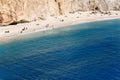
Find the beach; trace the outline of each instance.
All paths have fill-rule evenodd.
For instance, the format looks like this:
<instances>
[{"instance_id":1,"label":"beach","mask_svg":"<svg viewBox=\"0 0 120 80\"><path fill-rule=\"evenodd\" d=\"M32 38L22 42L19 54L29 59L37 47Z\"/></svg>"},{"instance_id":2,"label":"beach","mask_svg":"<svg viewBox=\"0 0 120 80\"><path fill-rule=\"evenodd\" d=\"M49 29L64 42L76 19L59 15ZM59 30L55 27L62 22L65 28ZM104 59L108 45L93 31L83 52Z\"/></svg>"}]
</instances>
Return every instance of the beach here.
<instances>
[{"instance_id":1,"label":"beach","mask_svg":"<svg viewBox=\"0 0 120 80\"><path fill-rule=\"evenodd\" d=\"M0 41L4 41L8 40L12 38L16 38L14 37L23 35L37 32L42 31L44 31L56 28L63 27L71 25L73 25L87 22L98 21L104 20L115 19L120 18L120 11L111 11L111 12L107 14L103 14L98 12L99 13L85 12L78 12L65 15L59 16L55 16L47 18L49 19L43 20L38 20L27 23L21 23L16 25L0 26Z\"/></svg>"}]
</instances>

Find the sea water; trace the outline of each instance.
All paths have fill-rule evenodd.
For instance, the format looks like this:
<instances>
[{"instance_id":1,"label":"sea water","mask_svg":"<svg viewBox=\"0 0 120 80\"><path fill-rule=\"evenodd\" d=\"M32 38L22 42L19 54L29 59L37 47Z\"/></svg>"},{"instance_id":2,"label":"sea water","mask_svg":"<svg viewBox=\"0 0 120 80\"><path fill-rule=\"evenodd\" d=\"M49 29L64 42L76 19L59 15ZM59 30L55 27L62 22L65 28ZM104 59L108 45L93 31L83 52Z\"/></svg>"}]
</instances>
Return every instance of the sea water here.
<instances>
[{"instance_id":1,"label":"sea water","mask_svg":"<svg viewBox=\"0 0 120 80\"><path fill-rule=\"evenodd\" d=\"M18 39L15 39L9 42L2 44L0 44L0 80L120 80L120 19L114 19L116 20L100 21L87 23L69 26L70 27L65 27L51 30L40 32L19 37L15 37Z\"/></svg>"}]
</instances>

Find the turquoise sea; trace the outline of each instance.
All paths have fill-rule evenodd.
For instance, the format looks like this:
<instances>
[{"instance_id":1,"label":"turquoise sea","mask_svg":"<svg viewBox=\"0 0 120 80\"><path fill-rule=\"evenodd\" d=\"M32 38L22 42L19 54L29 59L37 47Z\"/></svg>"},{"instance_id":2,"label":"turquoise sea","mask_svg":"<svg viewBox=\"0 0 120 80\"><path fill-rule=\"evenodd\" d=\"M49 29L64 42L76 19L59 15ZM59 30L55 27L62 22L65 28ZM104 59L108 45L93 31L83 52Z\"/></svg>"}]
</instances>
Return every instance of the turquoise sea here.
<instances>
[{"instance_id":1,"label":"turquoise sea","mask_svg":"<svg viewBox=\"0 0 120 80\"><path fill-rule=\"evenodd\" d=\"M120 19L114 19L116 20L99 21L86 23L55 29L42 32L38 32L36 33L18 37L15 39L6 43L1 43L0 46L0 80L120 80Z\"/></svg>"}]
</instances>

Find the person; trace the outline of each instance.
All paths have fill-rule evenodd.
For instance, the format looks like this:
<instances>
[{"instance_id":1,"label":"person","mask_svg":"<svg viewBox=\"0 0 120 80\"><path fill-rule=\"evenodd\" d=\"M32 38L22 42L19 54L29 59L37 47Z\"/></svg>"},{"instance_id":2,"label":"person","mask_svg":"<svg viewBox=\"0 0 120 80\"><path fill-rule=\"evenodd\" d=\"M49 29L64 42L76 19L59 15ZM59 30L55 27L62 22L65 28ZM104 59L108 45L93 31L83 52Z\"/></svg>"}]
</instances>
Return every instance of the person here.
<instances>
[{"instance_id":1,"label":"person","mask_svg":"<svg viewBox=\"0 0 120 80\"><path fill-rule=\"evenodd\" d=\"M19 32L22 33L22 31Z\"/></svg>"},{"instance_id":2,"label":"person","mask_svg":"<svg viewBox=\"0 0 120 80\"><path fill-rule=\"evenodd\" d=\"M5 31L5 33L9 33L11 31Z\"/></svg>"},{"instance_id":3,"label":"person","mask_svg":"<svg viewBox=\"0 0 120 80\"><path fill-rule=\"evenodd\" d=\"M45 28L49 27L49 25L48 23L45 27L47 27Z\"/></svg>"},{"instance_id":4,"label":"person","mask_svg":"<svg viewBox=\"0 0 120 80\"><path fill-rule=\"evenodd\" d=\"M22 30L23 32L25 30L25 26Z\"/></svg>"}]
</instances>

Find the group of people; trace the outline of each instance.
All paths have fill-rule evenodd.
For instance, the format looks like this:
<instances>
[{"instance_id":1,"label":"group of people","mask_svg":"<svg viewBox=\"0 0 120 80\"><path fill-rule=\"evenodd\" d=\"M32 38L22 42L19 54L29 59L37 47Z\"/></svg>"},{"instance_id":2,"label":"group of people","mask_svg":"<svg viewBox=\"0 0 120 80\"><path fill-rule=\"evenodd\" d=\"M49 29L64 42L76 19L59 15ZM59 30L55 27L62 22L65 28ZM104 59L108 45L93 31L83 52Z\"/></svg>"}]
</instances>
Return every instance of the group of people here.
<instances>
[{"instance_id":1,"label":"group of people","mask_svg":"<svg viewBox=\"0 0 120 80\"><path fill-rule=\"evenodd\" d=\"M19 32L22 33L23 33L23 31L27 30L27 27L25 27Z\"/></svg>"}]
</instances>

